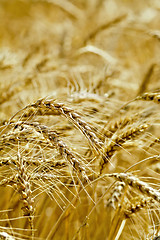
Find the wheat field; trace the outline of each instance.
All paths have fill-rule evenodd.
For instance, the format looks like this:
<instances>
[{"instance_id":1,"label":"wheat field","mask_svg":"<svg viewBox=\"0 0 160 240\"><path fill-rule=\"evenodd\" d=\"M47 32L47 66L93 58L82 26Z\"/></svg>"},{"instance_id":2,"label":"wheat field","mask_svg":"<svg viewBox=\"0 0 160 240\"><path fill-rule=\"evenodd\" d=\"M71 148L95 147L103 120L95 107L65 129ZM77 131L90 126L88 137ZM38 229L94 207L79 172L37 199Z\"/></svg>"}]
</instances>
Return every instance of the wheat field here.
<instances>
[{"instance_id":1,"label":"wheat field","mask_svg":"<svg viewBox=\"0 0 160 240\"><path fill-rule=\"evenodd\" d=\"M160 84L160 0L13 0L0 0L0 180L0 239L13 240L27 239L48 240L155 240L160 239Z\"/></svg>"}]
</instances>

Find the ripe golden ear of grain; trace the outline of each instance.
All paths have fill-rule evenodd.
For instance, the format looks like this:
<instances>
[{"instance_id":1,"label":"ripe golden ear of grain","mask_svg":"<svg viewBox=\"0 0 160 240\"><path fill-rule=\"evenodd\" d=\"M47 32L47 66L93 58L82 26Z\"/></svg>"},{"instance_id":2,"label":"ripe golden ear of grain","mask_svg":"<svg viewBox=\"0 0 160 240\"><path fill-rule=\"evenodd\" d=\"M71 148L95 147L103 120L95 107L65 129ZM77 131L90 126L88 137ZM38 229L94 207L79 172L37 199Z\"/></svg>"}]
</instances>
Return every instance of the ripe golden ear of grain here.
<instances>
[{"instance_id":1,"label":"ripe golden ear of grain","mask_svg":"<svg viewBox=\"0 0 160 240\"><path fill-rule=\"evenodd\" d=\"M160 158L160 110L160 70L159 66L160 46L159 15L160 5L159 1L139 0L130 1L116 0L29 0L22 0L9 1L0 1L0 159L0 239L37 239L58 240L62 239L125 240L131 239L158 240L160 233L160 192L159 188Z\"/></svg>"}]
</instances>

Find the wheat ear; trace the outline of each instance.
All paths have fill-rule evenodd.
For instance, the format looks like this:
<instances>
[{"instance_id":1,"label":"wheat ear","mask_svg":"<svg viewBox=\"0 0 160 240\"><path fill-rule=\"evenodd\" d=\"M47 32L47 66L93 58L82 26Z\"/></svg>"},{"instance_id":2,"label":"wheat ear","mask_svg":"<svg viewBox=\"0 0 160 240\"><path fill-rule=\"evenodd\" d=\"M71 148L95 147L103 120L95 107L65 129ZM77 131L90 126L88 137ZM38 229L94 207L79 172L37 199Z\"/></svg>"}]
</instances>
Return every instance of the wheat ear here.
<instances>
[{"instance_id":1,"label":"wheat ear","mask_svg":"<svg viewBox=\"0 0 160 240\"><path fill-rule=\"evenodd\" d=\"M20 110L10 118L8 125L9 125L14 117L21 112L25 110L29 109L33 107L34 108L41 114L43 111L44 109L44 114L47 115L47 114L54 115L58 113L68 119L75 127L81 131L88 140L91 146L98 152L100 152L100 150L103 144L97 136L96 137L95 131L87 122L82 119L79 113L75 111L71 108L64 106L64 104L62 103L57 103L53 100L49 100L41 99L36 102L37 103L30 104L26 106L22 109ZM25 112L23 116L28 116L28 114L25 115Z\"/></svg>"},{"instance_id":2,"label":"wheat ear","mask_svg":"<svg viewBox=\"0 0 160 240\"><path fill-rule=\"evenodd\" d=\"M137 177L131 174L127 173L113 173L109 174L105 174L106 177L113 177L120 181L124 182L127 185L131 186L136 189L137 189L142 193L147 195L147 196L151 197L155 200L160 203L160 192L157 190L149 186L147 183L142 181Z\"/></svg>"},{"instance_id":3,"label":"wheat ear","mask_svg":"<svg viewBox=\"0 0 160 240\"><path fill-rule=\"evenodd\" d=\"M127 129L127 131L120 133L122 134L117 135L113 135L113 136L109 141L107 145L105 146L104 147L102 155L100 162L100 174L101 174L104 168L108 161L113 155L125 142L134 138L144 132L149 126L148 124L143 124L134 128Z\"/></svg>"},{"instance_id":4,"label":"wheat ear","mask_svg":"<svg viewBox=\"0 0 160 240\"><path fill-rule=\"evenodd\" d=\"M129 218L129 216L130 218L132 214L136 213L147 206L149 206L154 203L154 202L153 198L149 197L144 197L144 196L142 197L140 199L140 197L132 199L130 203L127 204L127 207L124 212L125 217Z\"/></svg>"},{"instance_id":5,"label":"wheat ear","mask_svg":"<svg viewBox=\"0 0 160 240\"><path fill-rule=\"evenodd\" d=\"M112 207L112 208L116 209L116 205L118 202L122 194L126 184L123 182L117 182L114 187L111 193L111 195L107 202L106 206L108 207Z\"/></svg>"},{"instance_id":6,"label":"wheat ear","mask_svg":"<svg viewBox=\"0 0 160 240\"><path fill-rule=\"evenodd\" d=\"M28 105L37 109L41 108L47 110L52 111L55 115L55 112L57 112L65 117L70 121L71 121L76 128L77 128L85 135L89 142L91 146L95 148L98 152L102 145L103 144L94 132L93 128L87 123L83 120L82 120L80 115L79 113L74 111L72 108L66 107L65 107L63 103L57 103L53 100L46 100L43 99L39 100L35 103L30 105Z\"/></svg>"},{"instance_id":7,"label":"wheat ear","mask_svg":"<svg viewBox=\"0 0 160 240\"><path fill-rule=\"evenodd\" d=\"M154 93L150 92L152 93L145 93L139 96L137 96L135 100L138 100L151 101L158 103L160 103L160 93L158 92Z\"/></svg>"},{"instance_id":8,"label":"wheat ear","mask_svg":"<svg viewBox=\"0 0 160 240\"><path fill-rule=\"evenodd\" d=\"M102 130L102 134L106 135L104 136L110 138L111 138L116 131L122 129L127 126L127 125L133 123L136 119L137 121L138 115L137 113L131 117L130 116L126 116L123 118L117 119L119 120L109 122L109 123L106 127L106 128Z\"/></svg>"},{"instance_id":9,"label":"wheat ear","mask_svg":"<svg viewBox=\"0 0 160 240\"><path fill-rule=\"evenodd\" d=\"M21 196L21 199L23 203L23 205L22 209L24 213L24 216L28 216L28 217L32 231L33 234L33 217L34 209L33 205L34 201L32 197L31 185L30 184L29 177L27 173L26 168L23 162L23 158L21 157L19 153L18 153L17 157L17 161L16 163L18 172L17 181L17 187L19 192Z\"/></svg>"},{"instance_id":10,"label":"wheat ear","mask_svg":"<svg viewBox=\"0 0 160 240\"><path fill-rule=\"evenodd\" d=\"M59 137L55 131L53 131L49 130L47 126L41 125L38 123L28 123L28 125L33 126L37 131L38 132L42 133L44 136L45 137L50 141L53 146L56 146L60 153L60 154L64 156L71 165L73 168L80 176L82 180L88 181L88 176L87 176L85 167L83 167L79 159L78 161L76 157L74 154L68 147ZM25 124L27 124L26 122Z\"/></svg>"}]
</instances>

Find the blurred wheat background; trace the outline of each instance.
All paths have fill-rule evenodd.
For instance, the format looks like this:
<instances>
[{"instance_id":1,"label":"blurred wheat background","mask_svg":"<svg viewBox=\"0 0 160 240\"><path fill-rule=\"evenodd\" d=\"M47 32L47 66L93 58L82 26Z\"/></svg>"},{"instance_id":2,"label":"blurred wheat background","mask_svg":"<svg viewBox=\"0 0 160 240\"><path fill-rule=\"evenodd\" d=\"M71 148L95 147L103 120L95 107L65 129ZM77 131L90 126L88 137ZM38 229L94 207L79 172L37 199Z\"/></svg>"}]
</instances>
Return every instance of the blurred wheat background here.
<instances>
[{"instance_id":1,"label":"blurred wheat background","mask_svg":"<svg viewBox=\"0 0 160 240\"><path fill-rule=\"evenodd\" d=\"M148 240L159 239L160 227L160 126L160 0L12 0L0 0L0 239L14 240L19 239L29 239L100 240L122 240L135 239Z\"/></svg>"}]
</instances>

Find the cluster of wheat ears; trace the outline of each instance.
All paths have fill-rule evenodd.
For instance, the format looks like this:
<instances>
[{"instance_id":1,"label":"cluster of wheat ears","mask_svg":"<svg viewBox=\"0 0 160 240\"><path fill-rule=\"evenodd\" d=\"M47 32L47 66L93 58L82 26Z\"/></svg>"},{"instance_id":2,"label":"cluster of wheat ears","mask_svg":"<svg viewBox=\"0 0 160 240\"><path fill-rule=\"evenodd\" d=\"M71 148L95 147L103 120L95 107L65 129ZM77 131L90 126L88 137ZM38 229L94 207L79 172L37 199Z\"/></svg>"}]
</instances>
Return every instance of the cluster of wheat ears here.
<instances>
[{"instance_id":1,"label":"cluster of wheat ears","mask_svg":"<svg viewBox=\"0 0 160 240\"><path fill-rule=\"evenodd\" d=\"M0 239L14 240L23 239L40 239L89 240L93 239L116 240L140 239L145 240L158 240L160 233L160 100L160 65L159 61L160 51L160 0L154 0L15 0L0 0L0 7L0 185Z\"/></svg>"}]
</instances>

